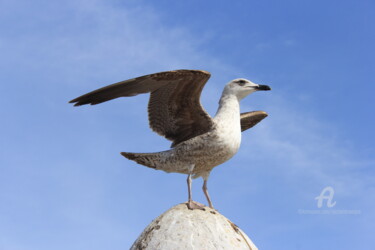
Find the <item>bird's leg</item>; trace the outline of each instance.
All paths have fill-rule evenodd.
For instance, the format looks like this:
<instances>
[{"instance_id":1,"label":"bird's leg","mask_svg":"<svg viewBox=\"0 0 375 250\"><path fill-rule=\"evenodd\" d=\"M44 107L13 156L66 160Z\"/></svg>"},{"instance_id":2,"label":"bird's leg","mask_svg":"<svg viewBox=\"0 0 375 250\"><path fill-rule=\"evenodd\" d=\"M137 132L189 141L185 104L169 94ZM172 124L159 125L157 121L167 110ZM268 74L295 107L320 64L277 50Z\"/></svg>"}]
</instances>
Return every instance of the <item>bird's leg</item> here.
<instances>
[{"instance_id":1,"label":"bird's leg","mask_svg":"<svg viewBox=\"0 0 375 250\"><path fill-rule=\"evenodd\" d=\"M214 208L213 207L208 191L207 186L207 180L205 177L203 186L202 188L208 202L210 208Z\"/></svg>"},{"instance_id":2,"label":"bird's leg","mask_svg":"<svg viewBox=\"0 0 375 250\"><path fill-rule=\"evenodd\" d=\"M192 196L191 185L192 187L191 182L192 182L191 178L191 174L189 174L187 178L188 190L188 201L191 201L192 200Z\"/></svg>"},{"instance_id":3,"label":"bird's leg","mask_svg":"<svg viewBox=\"0 0 375 250\"><path fill-rule=\"evenodd\" d=\"M188 189L188 198L187 207L191 210L197 209L204 210L204 205L194 201L192 199L191 182L192 184L191 175L192 174L189 174L187 179Z\"/></svg>"}]
</instances>

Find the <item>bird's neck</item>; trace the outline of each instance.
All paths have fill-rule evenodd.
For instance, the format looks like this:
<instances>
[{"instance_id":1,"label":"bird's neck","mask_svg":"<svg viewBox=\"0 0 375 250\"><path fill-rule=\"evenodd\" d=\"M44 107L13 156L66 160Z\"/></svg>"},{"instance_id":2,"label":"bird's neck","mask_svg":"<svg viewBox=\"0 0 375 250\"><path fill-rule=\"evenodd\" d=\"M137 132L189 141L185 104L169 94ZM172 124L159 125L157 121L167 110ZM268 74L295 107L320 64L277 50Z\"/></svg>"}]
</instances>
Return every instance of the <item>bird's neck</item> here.
<instances>
[{"instance_id":1,"label":"bird's neck","mask_svg":"<svg viewBox=\"0 0 375 250\"><path fill-rule=\"evenodd\" d=\"M240 123L240 110L239 101L237 97L235 95L231 94L223 94L219 102L219 107L217 112L214 118L217 121L221 120L232 121L236 123Z\"/></svg>"}]
</instances>

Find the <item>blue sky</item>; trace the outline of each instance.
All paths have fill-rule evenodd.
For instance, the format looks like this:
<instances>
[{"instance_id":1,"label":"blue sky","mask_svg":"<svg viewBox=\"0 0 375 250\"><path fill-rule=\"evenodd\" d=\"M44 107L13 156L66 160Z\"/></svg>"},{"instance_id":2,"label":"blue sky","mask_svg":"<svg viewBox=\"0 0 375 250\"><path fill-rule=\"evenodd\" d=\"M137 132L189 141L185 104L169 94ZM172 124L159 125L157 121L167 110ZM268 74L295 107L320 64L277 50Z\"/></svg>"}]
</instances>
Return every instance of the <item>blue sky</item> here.
<instances>
[{"instance_id":1,"label":"blue sky","mask_svg":"<svg viewBox=\"0 0 375 250\"><path fill-rule=\"evenodd\" d=\"M375 89L373 75L375 52L374 1L295 1L188 1L71 1L18 1L2 0L0 4L0 92L1 139L0 144L0 250L47 249L127 249L151 220L172 206L187 199L185 176L147 169L123 158L119 151L151 152L168 149L169 142L150 131L147 122L147 95L113 101L95 106L73 108L67 101L92 90L122 80L159 71L184 68L208 70L213 74L202 95L202 104L214 116L223 85L234 78L243 77L273 87L271 92L255 93L242 101L241 111L264 110L270 114L261 124L243 134L242 148L232 160L214 169L209 180L210 193L216 208L244 230L260 249L373 249L375 228L375 154L373 129L375 125L373 93ZM299 209L319 211L330 208L318 208L316 198L327 185L334 188L335 210L360 210L358 215L342 214L310 215L297 213ZM201 190L202 180L194 180L193 195L196 200L206 202Z\"/></svg>"}]
</instances>

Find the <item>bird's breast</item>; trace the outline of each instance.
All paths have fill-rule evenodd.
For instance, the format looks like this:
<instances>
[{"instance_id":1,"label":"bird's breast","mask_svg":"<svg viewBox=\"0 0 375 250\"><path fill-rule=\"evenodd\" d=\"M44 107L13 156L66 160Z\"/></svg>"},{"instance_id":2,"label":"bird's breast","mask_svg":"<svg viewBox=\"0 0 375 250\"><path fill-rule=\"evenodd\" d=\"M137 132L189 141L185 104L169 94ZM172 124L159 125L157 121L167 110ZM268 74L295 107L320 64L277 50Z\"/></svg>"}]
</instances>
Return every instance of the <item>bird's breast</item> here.
<instances>
[{"instance_id":1,"label":"bird's breast","mask_svg":"<svg viewBox=\"0 0 375 250\"><path fill-rule=\"evenodd\" d=\"M218 135L217 142L221 147L224 150L228 152L228 154L231 154L231 158L237 152L240 146L241 142L241 134L240 125L234 124L228 124L228 125L221 127L219 127L217 133Z\"/></svg>"}]
</instances>

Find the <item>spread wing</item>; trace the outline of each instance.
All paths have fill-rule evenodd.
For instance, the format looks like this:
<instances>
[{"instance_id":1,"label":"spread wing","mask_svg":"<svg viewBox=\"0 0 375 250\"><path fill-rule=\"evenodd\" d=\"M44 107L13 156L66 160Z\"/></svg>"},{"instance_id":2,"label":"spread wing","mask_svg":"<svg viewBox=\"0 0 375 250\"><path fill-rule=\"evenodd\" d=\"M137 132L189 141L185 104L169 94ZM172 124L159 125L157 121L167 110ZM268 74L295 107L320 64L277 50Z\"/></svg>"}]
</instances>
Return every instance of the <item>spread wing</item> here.
<instances>
[{"instance_id":1,"label":"spread wing","mask_svg":"<svg viewBox=\"0 0 375 250\"><path fill-rule=\"evenodd\" d=\"M172 141L172 147L184 141L207 132L213 127L213 123L212 119L206 111L202 107L200 101L200 95L205 84L210 77L209 73L205 71L195 70L177 70L173 71L167 71L139 77L113 84L88 93L70 101L70 103L75 103L74 106L78 106L88 104L94 105L120 97L127 97L145 93L151 93L148 106L148 111L149 123L152 130Z\"/></svg>"},{"instance_id":2,"label":"spread wing","mask_svg":"<svg viewBox=\"0 0 375 250\"><path fill-rule=\"evenodd\" d=\"M253 111L251 112L241 113L240 117L241 121L241 130L242 132L254 126L262 120L268 116L268 115L266 112L262 111Z\"/></svg>"}]
</instances>

